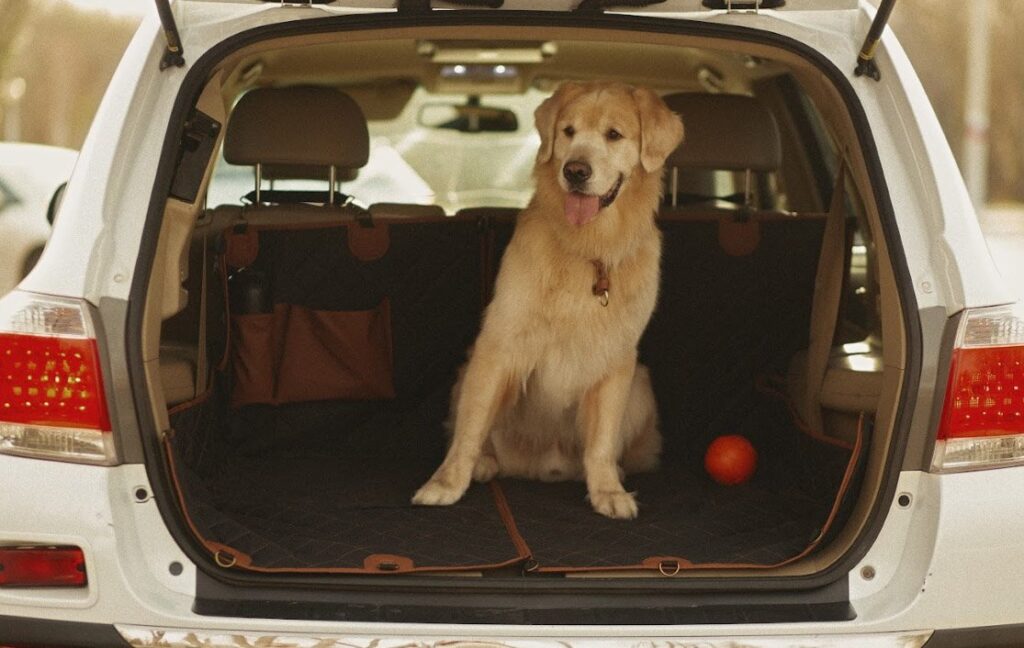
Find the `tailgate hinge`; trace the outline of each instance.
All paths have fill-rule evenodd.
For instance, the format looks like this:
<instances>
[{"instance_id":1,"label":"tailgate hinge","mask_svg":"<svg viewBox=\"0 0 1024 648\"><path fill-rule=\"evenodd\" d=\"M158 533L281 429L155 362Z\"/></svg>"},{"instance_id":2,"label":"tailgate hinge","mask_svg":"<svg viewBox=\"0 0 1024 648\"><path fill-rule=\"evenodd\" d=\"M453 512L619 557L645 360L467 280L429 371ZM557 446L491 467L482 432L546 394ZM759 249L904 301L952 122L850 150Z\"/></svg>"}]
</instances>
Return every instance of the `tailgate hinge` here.
<instances>
[{"instance_id":1,"label":"tailgate hinge","mask_svg":"<svg viewBox=\"0 0 1024 648\"><path fill-rule=\"evenodd\" d=\"M874 60L876 48L895 4L896 0L882 0L857 58L857 65L854 71L855 76L861 76L866 75L876 81L880 81L880 72Z\"/></svg>"},{"instance_id":2,"label":"tailgate hinge","mask_svg":"<svg viewBox=\"0 0 1024 648\"><path fill-rule=\"evenodd\" d=\"M181 41L180 37L170 4L170 0L155 0L166 43L165 51L160 63L160 71L172 66L183 67L185 63Z\"/></svg>"}]
</instances>

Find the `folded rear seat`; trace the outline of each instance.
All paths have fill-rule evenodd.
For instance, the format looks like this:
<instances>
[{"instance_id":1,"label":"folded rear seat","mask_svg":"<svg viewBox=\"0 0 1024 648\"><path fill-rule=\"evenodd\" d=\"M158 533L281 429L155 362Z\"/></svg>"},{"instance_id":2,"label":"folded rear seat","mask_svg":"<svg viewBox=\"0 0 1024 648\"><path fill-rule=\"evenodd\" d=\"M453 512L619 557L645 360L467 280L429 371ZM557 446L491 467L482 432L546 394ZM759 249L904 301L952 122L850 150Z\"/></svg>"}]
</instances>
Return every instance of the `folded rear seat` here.
<instances>
[{"instance_id":1,"label":"folded rear seat","mask_svg":"<svg viewBox=\"0 0 1024 648\"><path fill-rule=\"evenodd\" d=\"M842 219L843 196L840 190L829 213L783 212L761 203L764 193L751 188L766 186L765 178L781 169L782 149L778 127L772 114L757 98L747 96L680 93L664 97L670 108L681 115L688 131L685 141L667 160L669 189L658 220L665 235L664 274L667 278L657 312L648 332L647 343L666 340L670 335L700 341L702 328L717 318L745 318L763 325L740 330L745 339L733 339L727 348L703 348L700 353L678 355L678 362L697 360L694 370L720 376L724 365L742 376L771 372L786 375L790 397L807 424L820 431L819 406L847 412L874 411L880 389L880 362L850 362L850 355L872 354L861 349L833 349L830 359L810 359L807 349L810 335L834 336L836 321L812 323L812 313L823 312L821 288L815 289L815 279L824 269L819 258L829 218ZM715 195L709 173L721 170L745 174L743 193L721 198ZM808 365L827 363L821 385L808 386ZM680 330L678 322L691 322L687 310L705 320L691 330ZM687 272L678 268L689 259L700 258L705 268ZM706 188L707 196L681 193L679 186ZM699 285L687 285L687 277L705 277ZM829 353L827 343L819 353Z\"/></svg>"}]
</instances>

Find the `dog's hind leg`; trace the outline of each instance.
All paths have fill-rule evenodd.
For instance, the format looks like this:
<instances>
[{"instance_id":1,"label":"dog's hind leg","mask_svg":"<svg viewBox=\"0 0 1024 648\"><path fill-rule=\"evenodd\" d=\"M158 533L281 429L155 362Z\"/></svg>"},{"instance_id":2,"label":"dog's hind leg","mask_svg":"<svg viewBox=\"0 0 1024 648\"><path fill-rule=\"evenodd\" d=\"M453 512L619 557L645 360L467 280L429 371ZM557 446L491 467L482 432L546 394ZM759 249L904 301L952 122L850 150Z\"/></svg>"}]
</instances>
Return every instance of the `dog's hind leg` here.
<instances>
[{"instance_id":1,"label":"dog's hind leg","mask_svg":"<svg viewBox=\"0 0 1024 648\"><path fill-rule=\"evenodd\" d=\"M499 464L494 447L492 442L488 439L485 443L481 453L474 466L472 476L473 480L479 482L489 482L499 473Z\"/></svg>"},{"instance_id":2,"label":"dog's hind leg","mask_svg":"<svg viewBox=\"0 0 1024 648\"><path fill-rule=\"evenodd\" d=\"M453 437L445 459L427 483L422 486L412 498L412 503L422 505L449 505L459 500L468 488L484 446L499 410L515 398L516 384L512 370L508 366L507 357L497 353L488 353L487 347L478 343L468 364L458 396Z\"/></svg>"},{"instance_id":3,"label":"dog's hind leg","mask_svg":"<svg viewBox=\"0 0 1024 648\"><path fill-rule=\"evenodd\" d=\"M627 440L622 433L622 423L636 368L635 354L622 363L586 392L581 402L578 416L583 438L583 465L589 499L595 511L610 518L631 519L637 516L637 505L633 495L624 490L618 464Z\"/></svg>"},{"instance_id":4,"label":"dog's hind leg","mask_svg":"<svg viewBox=\"0 0 1024 648\"><path fill-rule=\"evenodd\" d=\"M653 471L658 468L662 446L662 439L659 429L657 408L648 369L638 363L622 424L625 443L620 465L625 475Z\"/></svg>"}]
</instances>

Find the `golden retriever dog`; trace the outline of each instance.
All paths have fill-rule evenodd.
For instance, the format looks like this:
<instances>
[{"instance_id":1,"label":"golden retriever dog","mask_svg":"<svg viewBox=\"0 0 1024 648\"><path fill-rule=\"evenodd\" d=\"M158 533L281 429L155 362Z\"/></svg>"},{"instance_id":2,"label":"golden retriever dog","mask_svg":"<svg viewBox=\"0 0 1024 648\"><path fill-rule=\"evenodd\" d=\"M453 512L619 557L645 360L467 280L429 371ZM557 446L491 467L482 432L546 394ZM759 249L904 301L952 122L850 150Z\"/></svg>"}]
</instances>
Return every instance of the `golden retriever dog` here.
<instances>
[{"instance_id":1,"label":"golden retriever dog","mask_svg":"<svg viewBox=\"0 0 1024 648\"><path fill-rule=\"evenodd\" d=\"M637 363L637 345L656 304L662 239L654 221L661 195L663 164L683 138L683 123L653 91L617 83L565 83L536 109L535 118L541 141L534 172L536 189L529 206L519 215L496 280L494 297L486 310L480 332L453 393L450 445L444 462L411 499L417 505L449 505L462 498L472 479L485 482L499 475L549 480L584 479L593 510L612 518L633 519L638 513L635 497L622 487L624 474L656 469L661 447L654 397L647 368Z\"/></svg>"}]
</instances>

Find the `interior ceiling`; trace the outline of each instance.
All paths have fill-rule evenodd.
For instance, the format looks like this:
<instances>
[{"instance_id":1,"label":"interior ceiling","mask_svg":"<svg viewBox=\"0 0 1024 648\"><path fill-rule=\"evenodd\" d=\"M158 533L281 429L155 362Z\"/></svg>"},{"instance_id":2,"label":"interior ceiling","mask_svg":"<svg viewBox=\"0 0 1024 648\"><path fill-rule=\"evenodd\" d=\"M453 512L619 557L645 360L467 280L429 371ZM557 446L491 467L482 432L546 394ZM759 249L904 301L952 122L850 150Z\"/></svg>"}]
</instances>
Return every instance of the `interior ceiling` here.
<instances>
[{"instance_id":1,"label":"interior ceiling","mask_svg":"<svg viewBox=\"0 0 1024 648\"><path fill-rule=\"evenodd\" d=\"M422 42L413 39L358 41L342 41L268 50L243 58L230 76L241 81L239 90L251 86L306 84L331 85L341 87L363 86L402 79L415 81L433 92L458 92L488 94L499 92L522 92L531 85L544 90L553 88L557 82L569 79L596 79L619 80L664 90L709 90L700 78L710 75L721 79L720 89L725 92L747 92L754 78L776 75L785 70L782 65L727 51L648 44L560 40L553 43L554 53L546 55L541 63L516 63L520 75L513 83L482 82L477 87L463 82L455 88L439 77L441 65L419 51ZM480 48L492 51L516 46L522 49L522 42L480 42ZM444 47L446 40L431 39L431 43ZM465 49L465 42L458 42L459 49Z\"/></svg>"}]
</instances>

